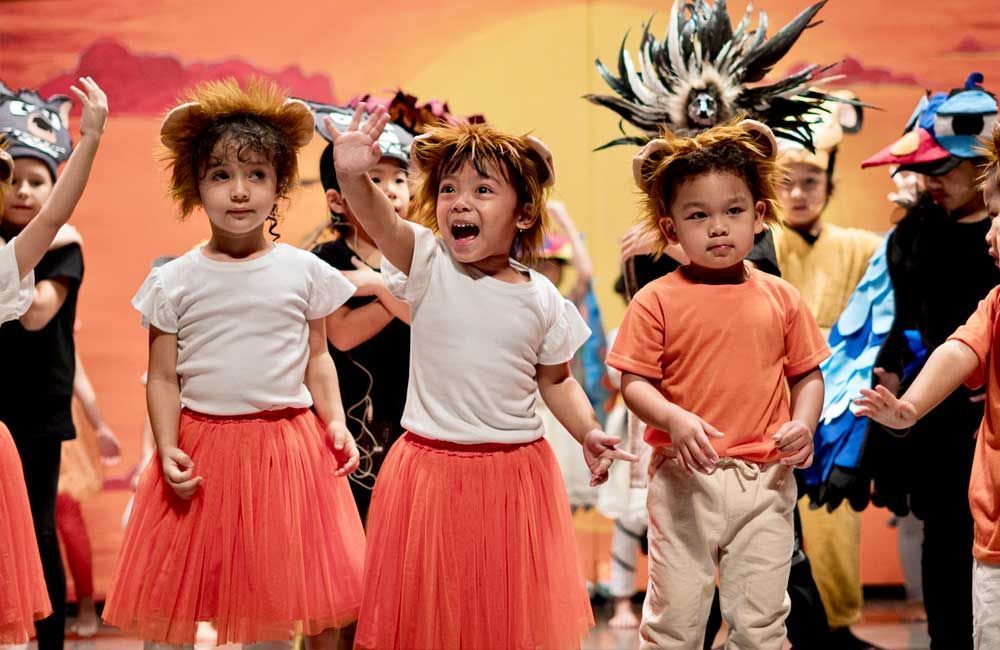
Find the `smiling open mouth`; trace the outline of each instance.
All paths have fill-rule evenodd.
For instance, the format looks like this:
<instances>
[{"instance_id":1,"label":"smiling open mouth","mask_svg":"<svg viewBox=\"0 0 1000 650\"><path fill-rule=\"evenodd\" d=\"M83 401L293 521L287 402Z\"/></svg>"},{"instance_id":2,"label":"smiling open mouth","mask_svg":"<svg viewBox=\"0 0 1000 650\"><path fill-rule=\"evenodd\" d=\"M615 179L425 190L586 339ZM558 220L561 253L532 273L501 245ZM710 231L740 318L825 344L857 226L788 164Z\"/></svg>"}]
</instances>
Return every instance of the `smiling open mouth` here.
<instances>
[{"instance_id":1,"label":"smiling open mouth","mask_svg":"<svg viewBox=\"0 0 1000 650\"><path fill-rule=\"evenodd\" d=\"M479 235L480 231L479 227L473 224L463 223L456 223L451 226L451 233L455 241L467 241L473 239Z\"/></svg>"}]
</instances>

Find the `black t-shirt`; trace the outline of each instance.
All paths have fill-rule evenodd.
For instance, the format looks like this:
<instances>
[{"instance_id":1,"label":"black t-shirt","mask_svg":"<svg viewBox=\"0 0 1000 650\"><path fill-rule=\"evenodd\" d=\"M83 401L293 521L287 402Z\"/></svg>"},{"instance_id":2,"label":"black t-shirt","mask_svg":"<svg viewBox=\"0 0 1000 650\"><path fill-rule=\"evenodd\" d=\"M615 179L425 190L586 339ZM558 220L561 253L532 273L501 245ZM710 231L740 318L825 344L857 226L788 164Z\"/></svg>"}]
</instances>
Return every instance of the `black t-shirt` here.
<instances>
[{"instance_id":1,"label":"black t-shirt","mask_svg":"<svg viewBox=\"0 0 1000 650\"><path fill-rule=\"evenodd\" d=\"M7 425L16 439L45 438L71 439L76 436L71 416L72 387L75 370L74 328L79 289L85 272L81 248L75 244L48 252L35 268L35 282L60 279L68 283L68 291L64 303L48 324L39 331L28 331L16 320L0 325L0 352L5 370L0 373L0 420Z\"/></svg>"},{"instance_id":2,"label":"black t-shirt","mask_svg":"<svg viewBox=\"0 0 1000 650\"><path fill-rule=\"evenodd\" d=\"M347 418L347 425L363 449L373 453L376 472L389 448L404 433L400 421L404 410L408 380L410 344L410 328L405 322L395 318L376 335L348 351L340 351L330 344L329 351L336 365L342 399ZM338 270L356 270L352 260L359 257L342 238L315 247L312 252ZM366 420L366 396L371 398L371 417L366 426L375 439L375 443L362 434L360 420ZM371 303L377 298L366 296L350 298L345 306L355 309Z\"/></svg>"}]
</instances>

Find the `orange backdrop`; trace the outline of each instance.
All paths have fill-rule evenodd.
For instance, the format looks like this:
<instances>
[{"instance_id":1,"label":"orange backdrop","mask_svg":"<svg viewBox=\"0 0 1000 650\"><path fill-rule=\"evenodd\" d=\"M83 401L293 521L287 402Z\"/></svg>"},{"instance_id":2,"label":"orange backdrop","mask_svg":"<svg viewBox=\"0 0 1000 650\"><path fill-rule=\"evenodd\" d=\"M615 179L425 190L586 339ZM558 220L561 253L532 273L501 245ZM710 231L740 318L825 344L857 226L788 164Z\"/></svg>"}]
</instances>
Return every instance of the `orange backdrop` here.
<instances>
[{"instance_id":1,"label":"orange backdrop","mask_svg":"<svg viewBox=\"0 0 1000 650\"><path fill-rule=\"evenodd\" d=\"M126 462L112 474L124 474L138 457L144 405L139 379L145 364L145 336L128 301L157 255L181 253L208 234L202 215L180 225L164 195L164 175L154 155L160 114L192 81L234 74L241 77L256 74L274 78L301 97L341 102L361 93L387 94L399 86L421 98L446 98L456 114L482 113L504 129L535 132L553 147L559 180L556 195L565 201L594 250L599 298L609 328L619 321L624 307L610 289L617 274L617 240L637 211L627 148L593 154L591 149L616 135L615 116L580 100L582 94L606 90L591 64L596 56L613 63L622 35L654 14L654 30L664 30L669 0L505 0L432 0L349 2L231 0L197 3L180 0L142 3L120 0L86 3L67 0L8 0L0 5L0 77L10 86L40 87L46 92L66 92L70 79L91 74L109 93L112 117L88 188L73 220L85 236L86 277L81 295L79 346L110 424L124 441ZM883 111L868 111L864 131L845 142L840 158L838 191L830 209L831 221L883 231L888 228L888 178L884 170L861 172L857 163L896 137L923 88L947 89L961 84L969 70L985 72L987 88L1000 86L1000 25L994 0L967 0L955 6L931 0L833 0L819 14L825 23L808 31L775 72L783 73L799 62L845 62L842 83ZM323 198L314 181L321 144L315 141L301 157L306 185L291 198L281 231L285 241L296 242L324 218ZM87 505L98 557L97 588L102 593L120 536L118 519L128 492L110 489ZM869 583L899 582L899 570L885 512L873 510L865 516L864 578ZM804 0L763 1L773 32L806 6ZM744 6L733 2L734 18Z\"/></svg>"}]
</instances>

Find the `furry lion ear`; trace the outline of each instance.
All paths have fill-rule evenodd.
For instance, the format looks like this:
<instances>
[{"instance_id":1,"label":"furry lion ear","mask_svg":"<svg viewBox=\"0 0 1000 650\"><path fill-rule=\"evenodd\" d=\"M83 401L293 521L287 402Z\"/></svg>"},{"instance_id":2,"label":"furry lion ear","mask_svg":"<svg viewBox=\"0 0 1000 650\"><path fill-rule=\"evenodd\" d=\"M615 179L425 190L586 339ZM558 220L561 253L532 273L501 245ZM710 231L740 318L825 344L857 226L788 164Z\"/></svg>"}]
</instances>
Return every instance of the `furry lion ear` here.
<instances>
[{"instance_id":1,"label":"furry lion ear","mask_svg":"<svg viewBox=\"0 0 1000 650\"><path fill-rule=\"evenodd\" d=\"M430 130L414 138L410 148L410 171L414 174L421 174L425 171L422 159L424 151L431 143L436 136L434 130Z\"/></svg>"},{"instance_id":2,"label":"furry lion ear","mask_svg":"<svg viewBox=\"0 0 1000 650\"><path fill-rule=\"evenodd\" d=\"M525 136L532 153L541 161L543 169L539 180L542 188L547 188L554 185L555 179L553 157L547 145L541 140L531 135Z\"/></svg>"},{"instance_id":3,"label":"furry lion ear","mask_svg":"<svg viewBox=\"0 0 1000 650\"><path fill-rule=\"evenodd\" d=\"M300 149L309 143L313 138L315 127L315 119L312 112L306 103L298 99L289 99L285 100L282 111L287 119L288 128L286 133L295 149Z\"/></svg>"},{"instance_id":4,"label":"furry lion ear","mask_svg":"<svg viewBox=\"0 0 1000 650\"><path fill-rule=\"evenodd\" d=\"M750 136L761 149L766 158L774 160L778 150L777 142L773 133L769 127L758 121L750 119L744 119L738 124L742 127L745 128Z\"/></svg>"},{"instance_id":5,"label":"furry lion ear","mask_svg":"<svg viewBox=\"0 0 1000 650\"><path fill-rule=\"evenodd\" d=\"M652 167L654 167L670 153L671 148L667 141L661 138L657 138L650 141L644 146L633 159L632 163L634 180L639 188L645 192L649 192L648 181L648 175Z\"/></svg>"}]
</instances>

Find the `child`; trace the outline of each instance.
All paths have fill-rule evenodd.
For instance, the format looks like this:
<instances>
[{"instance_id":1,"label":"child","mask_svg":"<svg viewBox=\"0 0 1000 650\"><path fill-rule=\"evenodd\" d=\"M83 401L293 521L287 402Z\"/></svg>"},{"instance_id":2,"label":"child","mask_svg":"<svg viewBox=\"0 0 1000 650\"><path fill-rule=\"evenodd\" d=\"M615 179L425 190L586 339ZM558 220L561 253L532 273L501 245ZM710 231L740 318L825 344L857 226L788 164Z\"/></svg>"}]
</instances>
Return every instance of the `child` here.
<instances>
[{"instance_id":1,"label":"child","mask_svg":"<svg viewBox=\"0 0 1000 650\"><path fill-rule=\"evenodd\" d=\"M6 323L0 330L0 351L12 372L4 373L0 382L0 418L10 429L3 428L2 479L9 517L0 515L0 521L18 526L14 536L0 541L0 548L14 549L4 557L24 563L20 568L0 561L0 584L11 577L21 585L0 590L0 643L27 640L30 622L48 610L53 614L35 624L41 647L62 648L65 622L65 581L55 526L56 489L62 440L74 436L69 411L73 369L72 327L82 265L78 244L49 251L50 245L71 215L85 187L107 118L106 96L90 77L79 79L83 89L71 88L83 104L80 141L70 157L71 142L68 127L69 99L60 95L45 101L32 91L13 92L0 82L0 133L9 139L14 187L3 192L3 219L0 230L9 243L2 253L16 264L17 276L27 279L17 300L4 300L0 315ZM17 507L20 492L26 485L36 542L45 576L43 584L28 572L30 562L23 546L25 511ZM41 607L34 587L46 588L51 606ZM11 436L21 459L16 471L10 462ZM57 167L68 157L66 169L56 182ZM4 281L4 292L16 288L16 283ZM36 266L37 286L32 287L31 270ZM15 476L20 485L10 485Z\"/></svg>"},{"instance_id":2,"label":"child","mask_svg":"<svg viewBox=\"0 0 1000 650\"><path fill-rule=\"evenodd\" d=\"M404 302L392 296L378 270L383 255L342 196L333 161L333 145L329 143L321 155L319 170L329 212L327 222L333 230L333 238L312 248L312 252L345 275L359 289L351 299L326 319L330 353L337 368L348 426L358 445L361 456L360 468L351 478L351 488L363 522L367 519L375 479L390 448L403 433L401 423L408 379L410 343L409 309ZM413 136L396 124L390 122L379 140L381 158L371 176L402 218L407 218L410 196L408 181L409 151ZM344 127L350 123L354 111L310 102L320 135L329 142L333 138L322 124L323 117L328 115Z\"/></svg>"},{"instance_id":3,"label":"child","mask_svg":"<svg viewBox=\"0 0 1000 650\"><path fill-rule=\"evenodd\" d=\"M205 210L213 233L207 244L151 271L132 303L150 325L147 403L161 463L151 463L142 477L105 608L104 620L149 640L174 644L193 643L198 621L216 623L219 643L287 642L296 627L311 635L356 619L361 592L364 533L345 477L357 467L358 454L344 421L335 369L326 349L324 318L351 297L354 288L338 273L307 252L265 239L264 222L276 220L277 205L296 186L298 150L312 138L313 117L304 103L287 100L274 86L253 82L246 91L230 80L198 86L189 101L170 111L160 129L171 170L170 192L185 218L198 205Z\"/></svg>"},{"instance_id":4,"label":"child","mask_svg":"<svg viewBox=\"0 0 1000 650\"><path fill-rule=\"evenodd\" d=\"M356 641L359 648L577 648L593 621L578 558L565 488L535 409L536 393L583 447L594 485L604 481L613 458L633 459L613 446L619 441L601 430L584 392L571 375L567 364L589 333L574 305L562 298L550 282L511 257L529 260L540 248L546 218L544 193L554 180L550 153L535 138L510 136L482 124L433 129L414 141L410 167L418 174L414 205L417 224L403 220L368 176L380 159L377 141L388 119L380 106L361 124L365 104L360 104L351 125L334 136L335 165L343 194L384 255L383 267L395 295L406 300L413 316L410 378L403 424L408 431L392 448L376 484L369 519L364 598Z\"/></svg>"},{"instance_id":5,"label":"child","mask_svg":"<svg viewBox=\"0 0 1000 650\"><path fill-rule=\"evenodd\" d=\"M649 507L650 582L641 627L642 648L700 648L713 596L715 571L719 572L721 604L733 647L782 648L789 603L786 592L793 546L796 485L791 468L808 466L812 457L812 436L823 402L823 382L817 366L829 353L812 315L792 285L748 266L744 260L765 222L777 219L776 183L779 177L774 137L766 126L750 120L716 127L687 139L669 134L648 144L634 160L635 176L649 212L648 229L659 231L661 244L680 243L690 263L642 288L629 306L607 362L623 372L622 393L628 407L649 426L644 437L658 451L650 466Z\"/></svg>"},{"instance_id":6,"label":"child","mask_svg":"<svg viewBox=\"0 0 1000 650\"><path fill-rule=\"evenodd\" d=\"M1000 647L1000 610L996 605L1000 587L1000 539L997 513L998 489L997 478L1000 474L1000 459L995 421L1000 413L1000 397L996 361L997 347L1000 343L1000 287L994 287L965 324L957 329L946 341L935 349L910 387L900 398L882 384L873 389L862 389L862 395L856 402L858 415L868 417L891 429L907 429L951 395L963 382L972 390L986 389L986 411L976 437L975 452L968 492L974 522L973 613L973 643L977 650ZM987 150L988 160L983 177L984 201L991 215L1000 214L1000 122L993 127L992 140Z\"/></svg>"}]
</instances>

